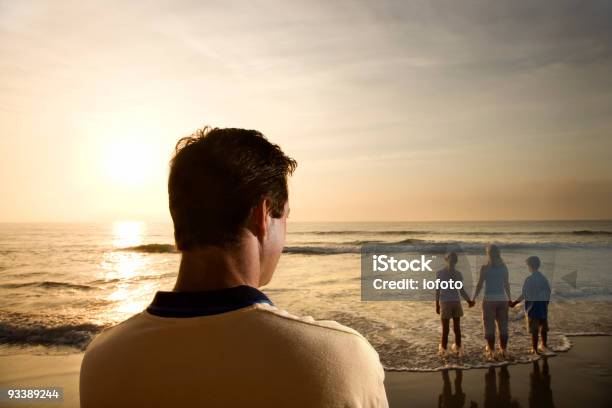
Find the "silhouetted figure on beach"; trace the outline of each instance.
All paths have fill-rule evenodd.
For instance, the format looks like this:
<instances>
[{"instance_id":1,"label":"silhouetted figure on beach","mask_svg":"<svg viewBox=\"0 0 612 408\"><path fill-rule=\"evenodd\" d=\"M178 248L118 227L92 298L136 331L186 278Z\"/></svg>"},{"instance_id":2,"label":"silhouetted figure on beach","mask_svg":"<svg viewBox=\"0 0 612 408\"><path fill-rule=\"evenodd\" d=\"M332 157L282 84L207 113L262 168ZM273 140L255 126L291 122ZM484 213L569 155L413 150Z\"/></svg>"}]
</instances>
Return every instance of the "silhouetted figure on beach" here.
<instances>
[{"instance_id":1,"label":"silhouetted figure on beach","mask_svg":"<svg viewBox=\"0 0 612 408\"><path fill-rule=\"evenodd\" d=\"M463 315L463 310L461 305L460 296L468 303L469 307L473 307L475 303L470 298L462 285L461 289L440 289L436 290L436 313L440 315L442 328L442 332L441 341L439 347L439 354L444 358L447 354L448 339L450 328L450 321L452 318L455 341L451 349L452 353L458 357L463 357L464 354L462 344L460 320ZM458 257L456 252L449 252L445 257L445 267L436 272L436 279L449 282L461 282L463 285L463 277L460 271L456 269Z\"/></svg>"},{"instance_id":2,"label":"silhouetted figure on beach","mask_svg":"<svg viewBox=\"0 0 612 408\"><path fill-rule=\"evenodd\" d=\"M525 315L527 328L531 336L531 354L541 353L546 354L550 354L547 342L547 336L549 328L548 323L548 305L550 300L551 290L549 281L539 270L541 263L540 259L536 256L530 256L526 261L530 274L525 280L523 286L521 295L513 302L508 303L512 307L525 300ZM538 346L538 337L541 336L541 344Z\"/></svg>"},{"instance_id":3,"label":"silhouetted figure on beach","mask_svg":"<svg viewBox=\"0 0 612 408\"><path fill-rule=\"evenodd\" d=\"M495 245L490 245L486 248L487 258L487 262L481 267L478 281L472 301L475 301L484 285L484 298L482 304L484 336L487 344L485 350L485 357L489 360L495 359L494 349L496 334L496 327L499 334L499 347L498 356L503 359L507 359L508 327L508 315L509 303L511 299L508 270L502 258L500 249Z\"/></svg>"}]
</instances>

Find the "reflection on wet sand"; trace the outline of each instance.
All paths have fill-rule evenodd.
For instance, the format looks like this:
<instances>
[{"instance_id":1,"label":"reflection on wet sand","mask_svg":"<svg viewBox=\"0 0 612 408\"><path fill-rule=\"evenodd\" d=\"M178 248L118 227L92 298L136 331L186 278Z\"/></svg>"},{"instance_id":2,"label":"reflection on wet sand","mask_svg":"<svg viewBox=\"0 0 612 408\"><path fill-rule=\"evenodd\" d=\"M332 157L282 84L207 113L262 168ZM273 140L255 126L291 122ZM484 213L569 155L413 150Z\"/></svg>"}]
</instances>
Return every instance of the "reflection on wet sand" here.
<instances>
[{"instance_id":1,"label":"reflection on wet sand","mask_svg":"<svg viewBox=\"0 0 612 408\"><path fill-rule=\"evenodd\" d=\"M503 366L497 369L491 366L485 373L484 380L484 407L519 408L521 404L511 395L510 380L510 374L507 366ZM534 361L530 375L530 384L528 402L529 408L555 408L551 386L551 378L547 358L538 361ZM464 408L466 401L466 396L462 388L462 381L463 375L461 370L455 370L454 384L451 383L449 370L442 370L442 376L443 384L441 393L438 399L438 407L451 408ZM470 408L475 408L479 405L472 400L469 405Z\"/></svg>"},{"instance_id":2,"label":"reflection on wet sand","mask_svg":"<svg viewBox=\"0 0 612 408\"><path fill-rule=\"evenodd\" d=\"M438 400L438 407L451 408L460 408L464 407L466 396L462 389L462 370L455 370L455 379L454 383L455 391L453 394L449 374L449 370L442 370L443 388ZM474 405L473 401L471 405Z\"/></svg>"},{"instance_id":3,"label":"reflection on wet sand","mask_svg":"<svg viewBox=\"0 0 612 408\"><path fill-rule=\"evenodd\" d=\"M555 405L553 400L553 396L551 388L551 377L549 371L548 362L546 356L541 360L542 364L542 368L540 371L540 361L534 361L532 371L530 375L529 407L532 408L538 407L539 408L553 408Z\"/></svg>"},{"instance_id":4,"label":"reflection on wet sand","mask_svg":"<svg viewBox=\"0 0 612 408\"><path fill-rule=\"evenodd\" d=\"M496 368L490 367L485 375L484 407L520 407L519 403L511 397L510 382L510 375L507 366L501 366L496 378Z\"/></svg>"}]
</instances>

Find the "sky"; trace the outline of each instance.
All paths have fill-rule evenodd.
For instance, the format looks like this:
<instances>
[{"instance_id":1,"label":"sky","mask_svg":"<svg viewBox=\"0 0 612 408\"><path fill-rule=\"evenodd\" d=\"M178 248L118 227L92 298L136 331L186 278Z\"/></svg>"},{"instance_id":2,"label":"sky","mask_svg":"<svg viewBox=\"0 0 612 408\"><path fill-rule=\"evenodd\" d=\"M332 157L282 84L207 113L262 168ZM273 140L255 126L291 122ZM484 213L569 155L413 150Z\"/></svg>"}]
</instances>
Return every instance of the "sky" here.
<instances>
[{"instance_id":1,"label":"sky","mask_svg":"<svg viewBox=\"0 0 612 408\"><path fill-rule=\"evenodd\" d=\"M555 0L498 2L470 1L145 1L0 1L0 222L169 220L166 185L169 161L177 140L206 125L258 129L299 163L290 183L291 219L298 221L347 221L611 219L612 207L612 2Z\"/></svg>"}]
</instances>

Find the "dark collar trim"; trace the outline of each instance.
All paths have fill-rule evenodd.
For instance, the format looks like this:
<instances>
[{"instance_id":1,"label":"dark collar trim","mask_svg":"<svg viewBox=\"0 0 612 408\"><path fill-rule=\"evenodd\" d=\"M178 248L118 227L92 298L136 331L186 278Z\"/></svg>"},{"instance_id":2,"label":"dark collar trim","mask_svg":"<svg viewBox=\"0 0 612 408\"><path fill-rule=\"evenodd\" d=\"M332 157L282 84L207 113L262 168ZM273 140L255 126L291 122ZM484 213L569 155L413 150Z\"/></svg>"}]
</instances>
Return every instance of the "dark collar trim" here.
<instances>
[{"instance_id":1,"label":"dark collar trim","mask_svg":"<svg viewBox=\"0 0 612 408\"><path fill-rule=\"evenodd\" d=\"M215 315L236 310L259 303L265 303L273 305L271 301L264 293L253 287L244 285L225 289L209 291L187 292L180 292L158 291L155 296L152 302L146 310L150 314L163 317L191 317Z\"/></svg>"}]
</instances>

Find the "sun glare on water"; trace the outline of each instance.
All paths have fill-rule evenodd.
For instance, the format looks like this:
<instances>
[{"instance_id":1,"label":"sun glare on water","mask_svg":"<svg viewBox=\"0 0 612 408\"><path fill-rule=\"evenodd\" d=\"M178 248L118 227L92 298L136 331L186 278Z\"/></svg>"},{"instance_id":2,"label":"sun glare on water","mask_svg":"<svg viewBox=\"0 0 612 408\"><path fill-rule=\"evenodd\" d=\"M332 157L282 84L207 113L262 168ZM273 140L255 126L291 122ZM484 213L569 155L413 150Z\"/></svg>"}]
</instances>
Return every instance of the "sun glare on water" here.
<instances>
[{"instance_id":1,"label":"sun glare on water","mask_svg":"<svg viewBox=\"0 0 612 408\"><path fill-rule=\"evenodd\" d=\"M142 244L142 237L145 223L137 221L118 221L113 224L113 246L117 248L122 248L136 246Z\"/></svg>"},{"instance_id":2,"label":"sun glare on water","mask_svg":"<svg viewBox=\"0 0 612 408\"><path fill-rule=\"evenodd\" d=\"M138 221L116 221L112 226L113 245L114 249L105 253L104 258L100 265L103 272L103 279L107 281L118 281L110 292L105 296L105 300L113 302L115 306L106 313L105 319L114 322L120 321L135 313L142 311L159 285L157 282L144 283L133 280L140 275L146 274L149 261L142 253L124 249L142 245L146 224Z\"/></svg>"}]
</instances>

